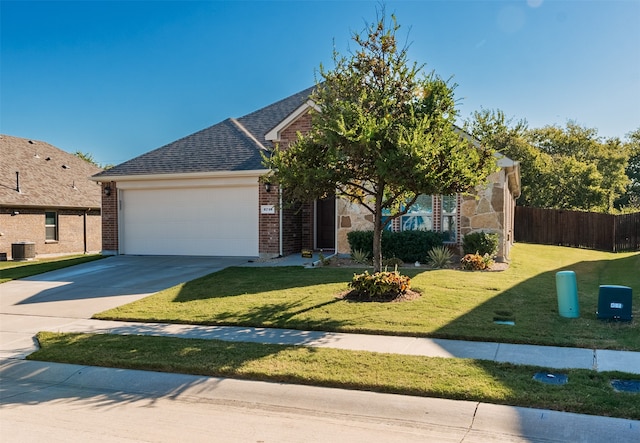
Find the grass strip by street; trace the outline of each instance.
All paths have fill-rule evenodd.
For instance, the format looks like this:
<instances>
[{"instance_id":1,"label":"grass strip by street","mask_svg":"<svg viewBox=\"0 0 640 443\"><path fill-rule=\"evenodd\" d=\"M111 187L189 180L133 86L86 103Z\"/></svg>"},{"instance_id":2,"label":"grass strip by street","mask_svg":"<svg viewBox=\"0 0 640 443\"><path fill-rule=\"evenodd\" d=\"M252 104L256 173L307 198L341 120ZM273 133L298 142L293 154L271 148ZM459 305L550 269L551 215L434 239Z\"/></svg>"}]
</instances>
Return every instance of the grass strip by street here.
<instances>
[{"instance_id":1,"label":"grass strip by street","mask_svg":"<svg viewBox=\"0 0 640 443\"><path fill-rule=\"evenodd\" d=\"M27 359L97 366L144 370L300 384L482 402L633 419L640 420L640 394L616 392L610 385L611 379L631 377L622 373L600 373L588 370L566 370L569 380L567 384L560 386L549 385L533 380L533 374L544 369L531 366L523 366L479 360L435 358L320 348L165 337L106 335L41 332L37 335L41 348Z\"/></svg>"},{"instance_id":2,"label":"grass strip by street","mask_svg":"<svg viewBox=\"0 0 640 443\"><path fill-rule=\"evenodd\" d=\"M17 279L24 278L43 273L68 267L103 258L104 256L97 254L80 255L45 258L39 259L32 261L8 261L0 262L0 283Z\"/></svg>"},{"instance_id":3,"label":"grass strip by street","mask_svg":"<svg viewBox=\"0 0 640 443\"><path fill-rule=\"evenodd\" d=\"M634 322L622 323L607 322L596 320L599 284L631 286L636 293L640 290L640 253L611 253L573 248L525 244L517 244L513 249L513 260L507 270L499 272L474 272L451 269L434 270L412 267L402 268L401 272L412 277L412 288L419 290L422 296L415 300L397 303L363 303L339 299L335 296L345 291L354 273L363 269L326 267L307 269L301 267L231 268L173 287L138 301L95 315L98 319L214 325L228 325L412 336L601 349L640 350L640 303L633 303ZM570 319L559 317L554 274L561 270L572 270L576 272L581 313L580 318ZM496 319L514 321L514 326L495 324Z\"/></svg>"}]
</instances>

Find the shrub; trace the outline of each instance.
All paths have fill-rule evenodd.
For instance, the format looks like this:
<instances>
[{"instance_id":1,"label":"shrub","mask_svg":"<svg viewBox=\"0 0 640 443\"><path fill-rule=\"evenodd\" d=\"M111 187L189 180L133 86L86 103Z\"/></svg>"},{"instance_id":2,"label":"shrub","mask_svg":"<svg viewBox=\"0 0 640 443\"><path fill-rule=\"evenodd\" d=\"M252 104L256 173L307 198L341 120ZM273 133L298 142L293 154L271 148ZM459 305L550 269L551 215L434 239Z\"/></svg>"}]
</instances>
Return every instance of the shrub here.
<instances>
[{"instance_id":1,"label":"shrub","mask_svg":"<svg viewBox=\"0 0 640 443\"><path fill-rule=\"evenodd\" d=\"M360 299L377 300L393 300L398 296L405 293L410 287L410 278L401 274L396 270L390 272L386 271L374 273L370 275L367 270L361 274L355 274L349 285Z\"/></svg>"},{"instance_id":2,"label":"shrub","mask_svg":"<svg viewBox=\"0 0 640 443\"><path fill-rule=\"evenodd\" d=\"M495 256L498 250L499 236L497 233L489 233L482 231L468 234L464 236L462 245L464 254L478 254L483 257L486 254L491 257Z\"/></svg>"},{"instance_id":3,"label":"shrub","mask_svg":"<svg viewBox=\"0 0 640 443\"><path fill-rule=\"evenodd\" d=\"M491 257L487 254L482 255L478 254L466 254L461 260L461 264L463 269L468 270L482 270L489 269L494 263Z\"/></svg>"},{"instance_id":4,"label":"shrub","mask_svg":"<svg viewBox=\"0 0 640 443\"><path fill-rule=\"evenodd\" d=\"M443 242L442 234L432 231L421 231L405 231L399 232L383 231L382 240L382 256L391 258L395 257L406 263L421 262L425 262L429 251L436 246L441 246ZM371 257L373 256L373 231L352 231L347 234L348 241L352 251L359 250L365 252Z\"/></svg>"},{"instance_id":5,"label":"shrub","mask_svg":"<svg viewBox=\"0 0 640 443\"><path fill-rule=\"evenodd\" d=\"M373 238L373 231L351 231L347 233L347 239L350 246L351 251L359 251L363 253L371 255L372 250Z\"/></svg>"},{"instance_id":6,"label":"shrub","mask_svg":"<svg viewBox=\"0 0 640 443\"><path fill-rule=\"evenodd\" d=\"M382 265L385 267L391 267L396 268L400 266L404 265L404 263L401 259L394 257L393 258L383 259Z\"/></svg>"},{"instance_id":7,"label":"shrub","mask_svg":"<svg viewBox=\"0 0 640 443\"><path fill-rule=\"evenodd\" d=\"M450 264L451 260L453 256L452 252L445 246L436 246L429 251L428 256L428 260L432 267L437 268L443 268Z\"/></svg>"},{"instance_id":8,"label":"shrub","mask_svg":"<svg viewBox=\"0 0 640 443\"><path fill-rule=\"evenodd\" d=\"M351 256L352 260L356 262L357 263L364 264L368 264L369 262L369 254L361 250L352 250Z\"/></svg>"}]
</instances>

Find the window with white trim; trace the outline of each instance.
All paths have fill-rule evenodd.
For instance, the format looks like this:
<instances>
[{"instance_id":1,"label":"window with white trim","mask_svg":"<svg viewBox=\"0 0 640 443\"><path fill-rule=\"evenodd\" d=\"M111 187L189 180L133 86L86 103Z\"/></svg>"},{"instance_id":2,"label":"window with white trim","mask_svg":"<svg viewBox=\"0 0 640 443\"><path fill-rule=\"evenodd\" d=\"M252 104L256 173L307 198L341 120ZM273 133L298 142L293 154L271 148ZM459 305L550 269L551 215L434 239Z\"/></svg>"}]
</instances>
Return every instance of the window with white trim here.
<instances>
[{"instance_id":1,"label":"window with white trim","mask_svg":"<svg viewBox=\"0 0 640 443\"><path fill-rule=\"evenodd\" d=\"M457 195L445 195L441 197L441 230L444 234L448 234L448 238L444 238L446 242L455 242L457 235L457 210L458 202Z\"/></svg>"},{"instance_id":2,"label":"window with white trim","mask_svg":"<svg viewBox=\"0 0 640 443\"><path fill-rule=\"evenodd\" d=\"M458 216L458 195L440 195L436 196L428 195L420 195L416 201L409 209L406 214L395 219L384 228L390 231L423 230L436 231L444 234L444 242L453 243L457 242ZM383 224L391 214L389 210L383 211Z\"/></svg>"},{"instance_id":3,"label":"window with white trim","mask_svg":"<svg viewBox=\"0 0 640 443\"><path fill-rule=\"evenodd\" d=\"M420 195L414 204L409 209L407 213L401 217L400 223L401 227L400 230L433 230L433 198L429 195Z\"/></svg>"},{"instance_id":4,"label":"window with white trim","mask_svg":"<svg viewBox=\"0 0 640 443\"><path fill-rule=\"evenodd\" d=\"M58 241L58 219L56 211L45 211L45 241Z\"/></svg>"}]
</instances>

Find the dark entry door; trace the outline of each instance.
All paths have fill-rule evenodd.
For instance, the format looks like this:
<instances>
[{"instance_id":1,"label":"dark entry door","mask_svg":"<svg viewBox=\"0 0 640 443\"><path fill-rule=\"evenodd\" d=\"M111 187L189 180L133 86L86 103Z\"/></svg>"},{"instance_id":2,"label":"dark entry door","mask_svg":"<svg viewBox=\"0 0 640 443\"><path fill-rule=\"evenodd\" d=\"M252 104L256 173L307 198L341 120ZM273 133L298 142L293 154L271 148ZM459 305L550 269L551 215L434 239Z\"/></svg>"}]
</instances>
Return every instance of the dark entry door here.
<instances>
[{"instance_id":1,"label":"dark entry door","mask_svg":"<svg viewBox=\"0 0 640 443\"><path fill-rule=\"evenodd\" d=\"M335 219L336 215L335 210L335 195L331 195L326 198L317 200L316 205L316 248L321 249L331 249L335 248Z\"/></svg>"}]
</instances>

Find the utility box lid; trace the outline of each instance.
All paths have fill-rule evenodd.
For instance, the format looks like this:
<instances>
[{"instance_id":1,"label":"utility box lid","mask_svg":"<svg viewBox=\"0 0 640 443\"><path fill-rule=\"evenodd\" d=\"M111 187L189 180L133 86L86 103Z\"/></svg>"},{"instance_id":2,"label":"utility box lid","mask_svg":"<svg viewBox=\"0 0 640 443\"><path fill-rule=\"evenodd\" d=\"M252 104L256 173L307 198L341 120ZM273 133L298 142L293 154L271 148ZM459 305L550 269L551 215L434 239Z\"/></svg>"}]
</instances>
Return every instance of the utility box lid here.
<instances>
[{"instance_id":1,"label":"utility box lid","mask_svg":"<svg viewBox=\"0 0 640 443\"><path fill-rule=\"evenodd\" d=\"M612 285L601 285L599 290L598 309L596 314L598 319L607 320L632 321L632 289L626 286Z\"/></svg>"}]
</instances>

